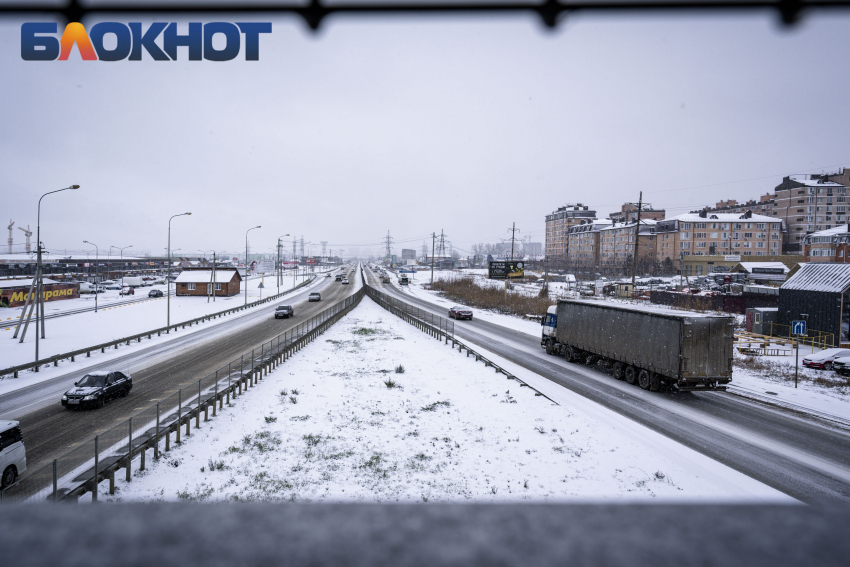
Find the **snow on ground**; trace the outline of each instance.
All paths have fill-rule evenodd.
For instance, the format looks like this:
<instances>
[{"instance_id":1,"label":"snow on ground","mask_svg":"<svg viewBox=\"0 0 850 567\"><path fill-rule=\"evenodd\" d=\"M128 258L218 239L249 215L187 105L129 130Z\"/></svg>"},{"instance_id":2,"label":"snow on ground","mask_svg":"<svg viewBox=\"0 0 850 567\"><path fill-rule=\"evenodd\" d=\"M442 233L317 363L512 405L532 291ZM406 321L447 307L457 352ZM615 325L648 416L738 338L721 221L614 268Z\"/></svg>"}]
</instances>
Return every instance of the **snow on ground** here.
<instances>
[{"instance_id":1,"label":"snow on ground","mask_svg":"<svg viewBox=\"0 0 850 567\"><path fill-rule=\"evenodd\" d=\"M618 500L789 501L787 496L559 387L559 406L437 341L363 298L362 305L254 387L142 473L137 470L131 484L118 479L114 501L193 500L290 501L470 501L610 499Z\"/></svg>"},{"instance_id":2,"label":"snow on ground","mask_svg":"<svg viewBox=\"0 0 850 567\"><path fill-rule=\"evenodd\" d=\"M81 313L45 320L47 339L40 339L39 359L58 354L112 341L127 336L166 326L166 299L162 297L128 305ZM215 303L204 297L171 297L171 323L175 324L207 314L223 311L244 304L244 293L238 296L217 297ZM0 351L0 364L3 368L32 362L34 357L35 325L32 321L23 344L12 338L13 331L0 332ZM39 372L22 372L17 379L10 375L0 377L0 395L44 381L68 371L67 364L59 367L45 367ZM129 349L146 347L151 344L148 340L119 349L93 353L91 358L77 358L75 364L84 366L103 362L114 357L127 355ZM216 319L174 333L151 338L154 341L166 341L251 313L250 308L221 319ZM258 284L263 282L261 277L249 280L249 302L259 300ZM275 278L266 276L263 297L277 292ZM293 277L282 281L281 292L293 288ZM320 275L312 285L317 285L324 279ZM286 303L287 295L278 301ZM297 283L304 281L299 276ZM149 288L141 288L146 293Z\"/></svg>"}]
</instances>

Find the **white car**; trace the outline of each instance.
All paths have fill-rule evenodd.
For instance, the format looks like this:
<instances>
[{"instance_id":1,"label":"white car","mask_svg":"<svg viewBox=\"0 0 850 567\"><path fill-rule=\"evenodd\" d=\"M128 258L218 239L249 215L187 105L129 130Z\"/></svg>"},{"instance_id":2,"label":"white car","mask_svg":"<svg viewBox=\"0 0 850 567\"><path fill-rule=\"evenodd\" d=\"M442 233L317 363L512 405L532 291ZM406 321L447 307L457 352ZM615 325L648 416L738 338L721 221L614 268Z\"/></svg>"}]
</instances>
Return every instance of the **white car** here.
<instances>
[{"instance_id":1,"label":"white car","mask_svg":"<svg viewBox=\"0 0 850 567\"><path fill-rule=\"evenodd\" d=\"M850 350L839 348L830 348L805 356L802 362L804 367L826 370L832 370L834 361L839 358L846 357L850 357Z\"/></svg>"},{"instance_id":2,"label":"white car","mask_svg":"<svg viewBox=\"0 0 850 567\"><path fill-rule=\"evenodd\" d=\"M26 458L25 449L22 432L18 421L0 421L0 471L2 471L0 479L0 488L5 488L15 482L16 478L26 470Z\"/></svg>"}]
</instances>

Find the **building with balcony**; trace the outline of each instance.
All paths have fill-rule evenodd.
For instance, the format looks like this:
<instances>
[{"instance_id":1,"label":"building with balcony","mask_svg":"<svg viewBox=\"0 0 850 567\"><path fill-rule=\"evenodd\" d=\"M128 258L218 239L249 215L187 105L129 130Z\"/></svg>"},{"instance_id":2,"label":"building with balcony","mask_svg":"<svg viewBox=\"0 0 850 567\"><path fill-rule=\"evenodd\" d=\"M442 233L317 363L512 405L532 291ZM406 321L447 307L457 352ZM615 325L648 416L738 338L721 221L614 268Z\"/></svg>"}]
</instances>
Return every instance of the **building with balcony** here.
<instances>
[{"instance_id":1,"label":"building with balcony","mask_svg":"<svg viewBox=\"0 0 850 567\"><path fill-rule=\"evenodd\" d=\"M590 210L588 206L578 203L574 205L569 204L559 208L545 217L546 228L545 239L545 256L550 262L567 264L568 259L568 229L573 226L579 224L583 221L596 219L596 211Z\"/></svg>"}]
</instances>

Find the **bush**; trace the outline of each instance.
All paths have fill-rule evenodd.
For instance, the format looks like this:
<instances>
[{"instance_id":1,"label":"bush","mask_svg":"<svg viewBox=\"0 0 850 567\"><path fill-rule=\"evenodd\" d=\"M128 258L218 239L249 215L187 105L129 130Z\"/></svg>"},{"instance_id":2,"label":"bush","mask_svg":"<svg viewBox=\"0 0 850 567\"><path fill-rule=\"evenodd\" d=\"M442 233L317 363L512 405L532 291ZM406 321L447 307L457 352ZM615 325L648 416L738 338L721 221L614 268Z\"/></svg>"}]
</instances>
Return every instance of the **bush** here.
<instances>
[{"instance_id":1,"label":"bush","mask_svg":"<svg viewBox=\"0 0 850 567\"><path fill-rule=\"evenodd\" d=\"M399 374L403 374L405 371L405 369L403 365L397 365L399 366L395 367L395 373Z\"/></svg>"},{"instance_id":2,"label":"bush","mask_svg":"<svg viewBox=\"0 0 850 567\"><path fill-rule=\"evenodd\" d=\"M529 314L544 315L549 307L556 303L541 293L536 297L525 294L521 292L510 291L506 294L504 289L493 287L483 287L477 284L471 276L446 280L439 280L434 282L430 289L441 292L444 296L452 301L476 308L492 310L500 313L521 316Z\"/></svg>"}]
</instances>

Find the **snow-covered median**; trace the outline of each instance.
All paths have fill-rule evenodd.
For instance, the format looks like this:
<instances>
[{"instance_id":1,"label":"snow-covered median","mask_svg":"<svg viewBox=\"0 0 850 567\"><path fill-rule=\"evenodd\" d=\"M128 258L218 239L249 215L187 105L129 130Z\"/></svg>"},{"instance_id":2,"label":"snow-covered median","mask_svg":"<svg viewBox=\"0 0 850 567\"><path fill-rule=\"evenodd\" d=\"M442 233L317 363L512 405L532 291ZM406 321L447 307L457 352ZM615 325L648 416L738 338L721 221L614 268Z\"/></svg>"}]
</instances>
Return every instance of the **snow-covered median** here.
<instances>
[{"instance_id":1,"label":"snow-covered median","mask_svg":"<svg viewBox=\"0 0 850 567\"><path fill-rule=\"evenodd\" d=\"M364 298L360 306L211 420L142 473L136 473L131 484L118 480L115 500L395 501L599 499L788 500L783 494L626 420L599 420L581 407L555 404L421 332Z\"/></svg>"}]
</instances>

